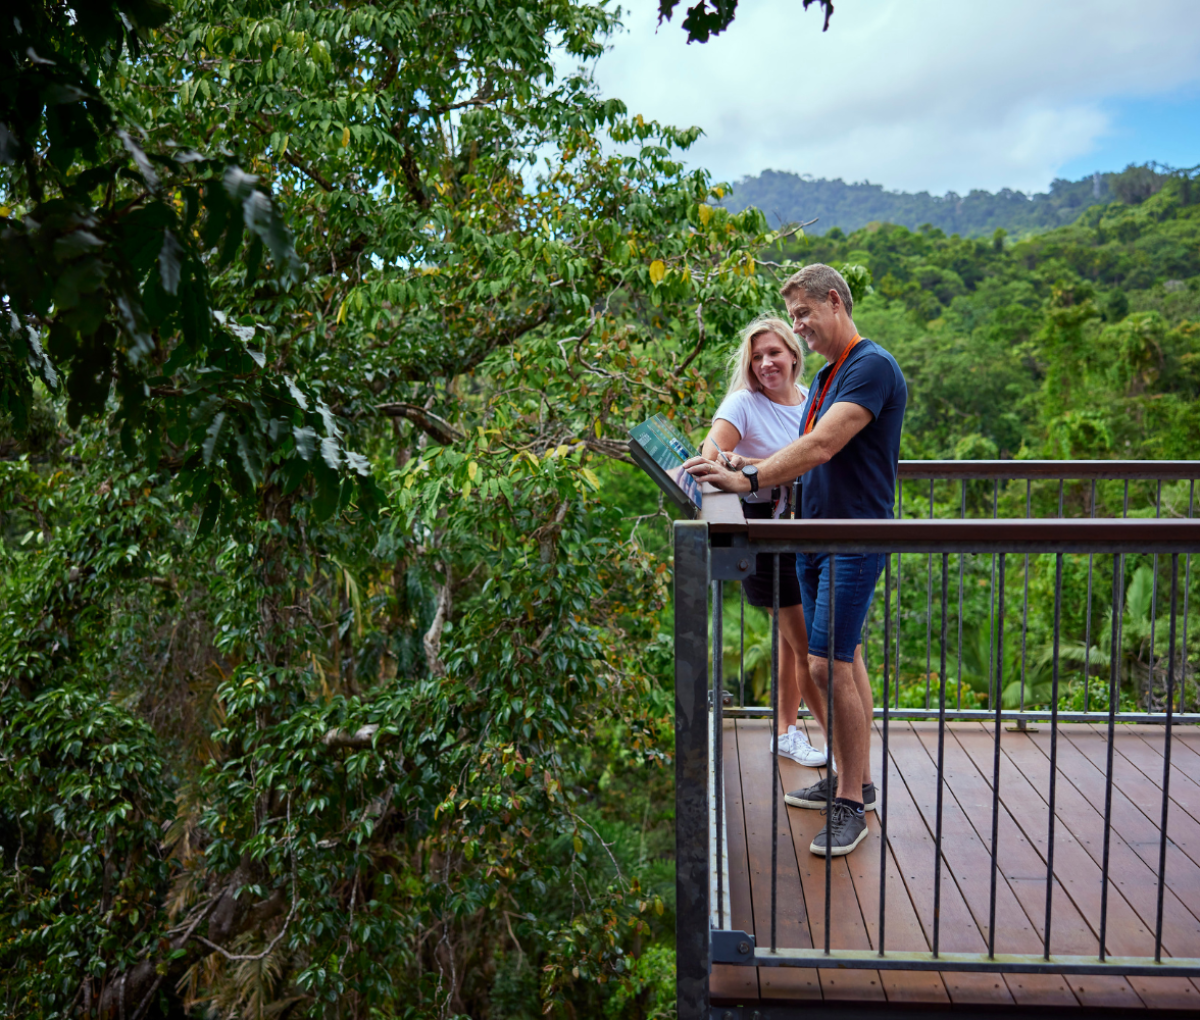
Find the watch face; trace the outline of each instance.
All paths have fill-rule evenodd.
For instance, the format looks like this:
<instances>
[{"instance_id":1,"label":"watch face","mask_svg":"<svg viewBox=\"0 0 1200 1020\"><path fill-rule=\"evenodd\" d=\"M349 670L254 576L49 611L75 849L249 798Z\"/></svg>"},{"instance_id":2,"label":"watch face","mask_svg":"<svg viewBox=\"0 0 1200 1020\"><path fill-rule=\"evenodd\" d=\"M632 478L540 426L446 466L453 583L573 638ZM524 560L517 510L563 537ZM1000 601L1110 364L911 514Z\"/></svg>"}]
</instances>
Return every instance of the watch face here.
<instances>
[{"instance_id":1,"label":"watch face","mask_svg":"<svg viewBox=\"0 0 1200 1020\"><path fill-rule=\"evenodd\" d=\"M754 465L745 465L742 470L743 473L748 476L753 475L757 475L757 467Z\"/></svg>"}]
</instances>

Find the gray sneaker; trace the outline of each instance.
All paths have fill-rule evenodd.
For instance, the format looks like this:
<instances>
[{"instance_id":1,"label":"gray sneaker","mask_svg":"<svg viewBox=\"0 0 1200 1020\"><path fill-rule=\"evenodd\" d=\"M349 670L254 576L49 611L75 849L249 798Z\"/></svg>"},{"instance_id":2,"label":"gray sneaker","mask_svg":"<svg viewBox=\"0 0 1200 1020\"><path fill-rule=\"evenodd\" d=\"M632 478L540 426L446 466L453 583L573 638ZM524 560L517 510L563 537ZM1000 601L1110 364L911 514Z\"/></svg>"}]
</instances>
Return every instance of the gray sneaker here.
<instances>
[{"instance_id":1,"label":"gray sneaker","mask_svg":"<svg viewBox=\"0 0 1200 1020\"><path fill-rule=\"evenodd\" d=\"M826 808L829 802L829 781L827 777L808 787L785 793L785 804L803 808L822 810ZM872 784L863 784L862 795L864 810L869 811L876 810L877 804L876 787ZM834 795L836 798L836 775L834 775Z\"/></svg>"},{"instance_id":2,"label":"gray sneaker","mask_svg":"<svg viewBox=\"0 0 1200 1020\"><path fill-rule=\"evenodd\" d=\"M863 813L843 803L835 801L829 813L826 826L817 834L810 846L810 852L822 856L843 856L852 852L867 835L867 828Z\"/></svg>"}]
</instances>

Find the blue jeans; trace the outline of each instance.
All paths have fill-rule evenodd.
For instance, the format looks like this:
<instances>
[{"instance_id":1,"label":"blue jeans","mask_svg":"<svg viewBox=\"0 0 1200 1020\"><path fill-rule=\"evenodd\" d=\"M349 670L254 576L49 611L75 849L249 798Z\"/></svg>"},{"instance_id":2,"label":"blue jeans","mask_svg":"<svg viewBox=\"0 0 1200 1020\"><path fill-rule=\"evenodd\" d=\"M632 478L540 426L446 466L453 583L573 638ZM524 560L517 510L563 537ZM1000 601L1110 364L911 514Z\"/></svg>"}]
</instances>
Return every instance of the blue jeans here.
<instances>
[{"instance_id":1,"label":"blue jeans","mask_svg":"<svg viewBox=\"0 0 1200 1020\"><path fill-rule=\"evenodd\" d=\"M885 554L838 554L836 558L834 659L852 663L875 590L876 583L885 566ZM810 655L825 658L829 656L830 582L830 555L826 553L797 553L797 570L808 633Z\"/></svg>"}]
</instances>

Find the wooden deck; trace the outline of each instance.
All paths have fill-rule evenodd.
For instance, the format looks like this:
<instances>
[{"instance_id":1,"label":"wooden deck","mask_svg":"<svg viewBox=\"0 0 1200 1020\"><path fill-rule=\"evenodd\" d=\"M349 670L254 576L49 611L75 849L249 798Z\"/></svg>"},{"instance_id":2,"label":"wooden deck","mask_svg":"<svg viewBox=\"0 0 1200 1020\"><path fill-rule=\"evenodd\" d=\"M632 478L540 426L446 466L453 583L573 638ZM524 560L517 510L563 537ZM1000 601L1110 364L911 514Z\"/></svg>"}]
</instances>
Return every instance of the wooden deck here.
<instances>
[{"instance_id":1,"label":"wooden deck","mask_svg":"<svg viewBox=\"0 0 1200 1020\"><path fill-rule=\"evenodd\" d=\"M711 979L711 1002L722 1006L836 1001L849 1004L1200 1010L1200 983L1179 977L1053 976L743 967L715 965ZM1162 772L1162 728L1118 725L1115 745L1107 950L1117 956L1153 956ZM993 752L992 730L978 723L950 723L946 737L940 940L943 951L987 952ZM1106 730L1085 724L1063 724L1059 734L1052 951L1064 955L1097 954L1105 782ZM931 950L937 723L893 722L890 727L886 948ZM1036 732L1003 732L996 952L1041 954L1045 904L1045 854L1048 816L1049 726L1042 723ZM771 871L771 761L767 720L725 720L724 763L731 927L755 933L760 947L769 946ZM1200 957L1200 731L1178 726L1173 745L1167 876L1163 931L1164 955ZM809 784L824 773L781 759L778 847L777 939L780 947L824 946L825 861L807 849L825 820L819 811L787 808L782 792ZM869 836L850 857L835 859L832 878L831 938L834 949L869 949L877 947L880 849L878 818L868 813ZM880 786L881 733L877 729L872 742L872 779Z\"/></svg>"}]
</instances>

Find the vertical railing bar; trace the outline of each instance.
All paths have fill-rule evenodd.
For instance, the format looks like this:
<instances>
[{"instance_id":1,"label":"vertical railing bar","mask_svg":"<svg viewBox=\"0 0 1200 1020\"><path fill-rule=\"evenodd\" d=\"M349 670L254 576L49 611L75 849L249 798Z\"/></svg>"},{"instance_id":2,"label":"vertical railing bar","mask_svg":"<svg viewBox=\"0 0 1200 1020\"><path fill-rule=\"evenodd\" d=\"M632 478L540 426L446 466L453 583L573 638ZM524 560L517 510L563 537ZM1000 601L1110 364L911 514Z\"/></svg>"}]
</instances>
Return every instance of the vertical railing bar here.
<instances>
[{"instance_id":1,"label":"vertical railing bar","mask_svg":"<svg viewBox=\"0 0 1200 1020\"><path fill-rule=\"evenodd\" d=\"M957 659L957 694L956 706L960 711L962 707L962 651L963 629L964 589L965 555L961 550L958 555L959 565ZM964 479L961 484L961 503L960 518L966 519L966 509L967 481Z\"/></svg>"},{"instance_id":2,"label":"vertical railing bar","mask_svg":"<svg viewBox=\"0 0 1200 1020\"><path fill-rule=\"evenodd\" d=\"M1180 680L1180 689L1179 712L1184 712L1185 703L1188 657L1188 618L1191 554L1187 553L1185 557L1185 578L1183 602L1182 650ZM1195 479L1189 481L1189 490L1188 519L1192 519L1193 513L1195 485Z\"/></svg>"},{"instance_id":3,"label":"vertical railing bar","mask_svg":"<svg viewBox=\"0 0 1200 1020\"><path fill-rule=\"evenodd\" d=\"M717 883L717 911L719 928L725 928L724 903L724 840L720 837L724 830L723 815L723 702L724 698L723 659L723 580L717 579L712 582L713 594L713 669L712 692L714 796L717 858L715 864Z\"/></svg>"},{"instance_id":4,"label":"vertical railing bar","mask_svg":"<svg viewBox=\"0 0 1200 1020\"><path fill-rule=\"evenodd\" d=\"M827 721L828 725L827 744L828 752L826 812L824 933L824 955L831 955L831 901L833 804L836 781L834 774L835 749L833 740L834 728L834 675L836 655L836 553L831 552L828 559L829 567L829 622L827 634Z\"/></svg>"},{"instance_id":5,"label":"vertical railing bar","mask_svg":"<svg viewBox=\"0 0 1200 1020\"><path fill-rule=\"evenodd\" d=\"M864 621L863 632L861 636L861 643L864 668L869 678L870 670L870 655L869 657L871 625L873 614L875 610L875 601L873 598Z\"/></svg>"},{"instance_id":6,"label":"vertical railing bar","mask_svg":"<svg viewBox=\"0 0 1200 1020\"><path fill-rule=\"evenodd\" d=\"M925 708L929 710L931 694L930 686L931 682L931 652L932 630L932 597L933 585L932 562L932 553L928 553L927 558L927 569L928 573L927 586L927 655ZM934 480L931 478L929 494L929 518L933 520L934 512Z\"/></svg>"},{"instance_id":7,"label":"vertical railing bar","mask_svg":"<svg viewBox=\"0 0 1200 1020\"><path fill-rule=\"evenodd\" d=\"M1116 711L1120 694L1120 679L1122 623L1124 594L1124 558L1122 554L1113 554L1113 588L1108 719L1104 822L1102 858L1102 882L1099 933L1099 958L1102 963L1106 956L1107 905L1108 901L1111 827L1112 786Z\"/></svg>"},{"instance_id":8,"label":"vertical railing bar","mask_svg":"<svg viewBox=\"0 0 1200 1020\"><path fill-rule=\"evenodd\" d=\"M1058 704L1060 669L1060 644L1063 568L1063 554L1056 554L1053 649L1052 662L1052 688L1050 754L1050 771L1048 801L1049 814L1047 838L1047 874L1044 931L1044 959L1049 960L1050 956L1054 871L1056 804L1058 718Z\"/></svg>"},{"instance_id":9,"label":"vertical railing bar","mask_svg":"<svg viewBox=\"0 0 1200 1020\"><path fill-rule=\"evenodd\" d=\"M861 636L861 646L864 665L864 669L869 677L870 671L870 638L872 618L875 608L875 601L873 598L868 608L868 612L864 620L863 629Z\"/></svg>"},{"instance_id":10,"label":"vertical railing bar","mask_svg":"<svg viewBox=\"0 0 1200 1020\"><path fill-rule=\"evenodd\" d=\"M1155 944L1155 962L1161 962L1166 856L1168 833L1169 792L1171 765L1174 682L1174 667L1176 648L1178 553L1173 553L1171 559L1170 622L1169 629L1166 708L1160 837Z\"/></svg>"},{"instance_id":11,"label":"vertical railing bar","mask_svg":"<svg viewBox=\"0 0 1200 1020\"><path fill-rule=\"evenodd\" d=\"M1024 555L1024 587L1022 625L1021 663L1020 706L1020 711L1024 711L1025 705L1027 666L1028 605L1029 587L1030 563L1029 553ZM1031 519L1031 495L1032 479L1027 479L1026 517ZM1060 517L1061 513L1061 480L1060 482ZM1023 721L1018 723L1019 729L1024 727Z\"/></svg>"},{"instance_id":12,"label":"vertical railing bar","mask_svg":"<svg viewBox=\"0 0 1200 1020\"><path fill-rule=\"evenodd\" d=\"M773 741L778 742L780 636L779 631L780 569L780 553L772 556L773 567L771 693L771 736ZM772 824L770 930L770 948L772 953L777 951L777 894L778 872L778 818L780 774L778 753L772 753L772 804L771 808Z\"/></svg>"},{"instance_id":13,"label":"vertical railing bar","mask_svg":"<svg viewBox=\"0 0 1200 1020\"><path fill-rule=\"evenodd\" d=\"M889 666L889 644L891 617L890 583L891 579L891 558L889 553L885 558L883 662L882 717L882 753L881 804L877 810L880 827L880 863L878 941L878 951L881 957L885 950L885 911L888 843L887 835L888 781L889 770L889 692L888 688Z\"/></svg>"},{"instance_id":14,"label":"vertical railing bar","mask_svg":"<svg viewBox=\"0 0 1200 1020\"><path fill-rule=\"evenodd\" d=\"M939 955L940 933L941 880L944 782L944 752L946 717L946 647L948 636L948 603L949 553L942 553L941 622L941 645L939 679L939 714L935 835L935 857L932 953L935 958Z\"/></svg>"},{"instance_id":15,"label":"vertical railing bar","mask_svg":"<svg viewBox=\"0 0 1200 1020\"><path fill-rule=\"evenodd\" d=\"M993 766L991 852L988 945L989 959L995 959L995 934L998 858L999 795L1001 752L1002 707L998 689L994 704L994 759ZM1005 566L1006 553L999 553L999 602L1000 610L997 622L997 642L996 662L997 676L1002 676Z\"/></svg>"},{"instance_id":16,"label":"vertical railing bar","mask_svg":"<svg viewBox=\"0 0 1200 1020\"><path fill-rule=\"evenodd\" d=\"M745 632L745 590L743 585L739 584L740 604L739 649L739 706L745 708L745 675L744 654Z\"/></svg>"},{"instance_id":17,"label":"vertical railing bar","mask_svg":"<svg viewBox=\"0 0 1200 1020\"><path fill-rule=\"evenodd\" d=\"M1154 675L1158 577L1157 572L1157 564L1158 556L1156 552L1152 557L1152 592L1150 622L1150 642L1149 647L1148 684L1146 704L1146 712L1153 712L1153 679ZM1161 513L1162 479L1157 479L1155 517L1160 519Z\"/></svg>"},{"instance_id":18,"label":"vertical railing bar","mask_svg":"<svg viewBox=\"0 0 1200 1020\"><path fill-rule=\"evenodd\" d=\"M1000 681L999 677L993 669L996 621L996 554L992 554L991 561L991 583L989 591L989 643L988 676L989 706L993 700L998 700L997 691ZM994 479L993 488L993 519L997 518L998 479Z\"/></svg>"},{"instance_id":19,"label":"vertical railing bar","mask_svg":"<svg viewBox=\"0 0 1200 1020\"><path fill-rule=\"evenodd\" d=\"M1129 491L1130 481L1127 477L1124 481L1123 510L1123 517L1128 518Z\"/></svg>"},{"instance_id":20,"label":"vertical railing bar","mask_svg":"<svg viewBox=\"0 0 1200 1020\"><path fill-rule=\"evenodd\" d=\"M1092 612L1093 569L1094 553L1088 553L1088 560L1087 599L1086 604L1084 657L1085 662L1084 677L1084 712L1090 711L1090 636ZM1096 508L1096 480L1092 479L1090 493L1090 516L1094 519Z\"/></svg>"},{"instance_id":21,"label":"vertical railing bar","mask_svg":"<svg viewBox=\"0 0 1200 1020\"><path fill-rule=\"evenodd\" d=\"M899 709L900 688L901 636L902 622L901 601L902 554L897 551L896 568L896 590L897 594L896 605L895 665L897 680L895 694L895 707ZM903 481L898 482L898 518L903 519Z\"/></svg>"},{"instance_id":22,"label":"vertical railing bar","mask_svg":"<svg viewBox=\"0 0 1200 1020\"><path fill-rule=\"evenodd\" d=\"M1030 561L1030 554L1024 554L1024 589L1022 623L1021 663L1020 710L1024 711L1025 705L1028 620Z\"/></svg>"},{"instance_id":23,"label":"vertical railing bar","mask_svg":"<svg viewBox=\"0 0 1200 1020\"><path fill-rule=\"evenodd\" d=\"M1064 487L1065 479L1060 478L1059 482L1058 503L1058 510L1057 517L1061 519L1063 517L1064 505Z\"/></svg>"}]
</instances>

